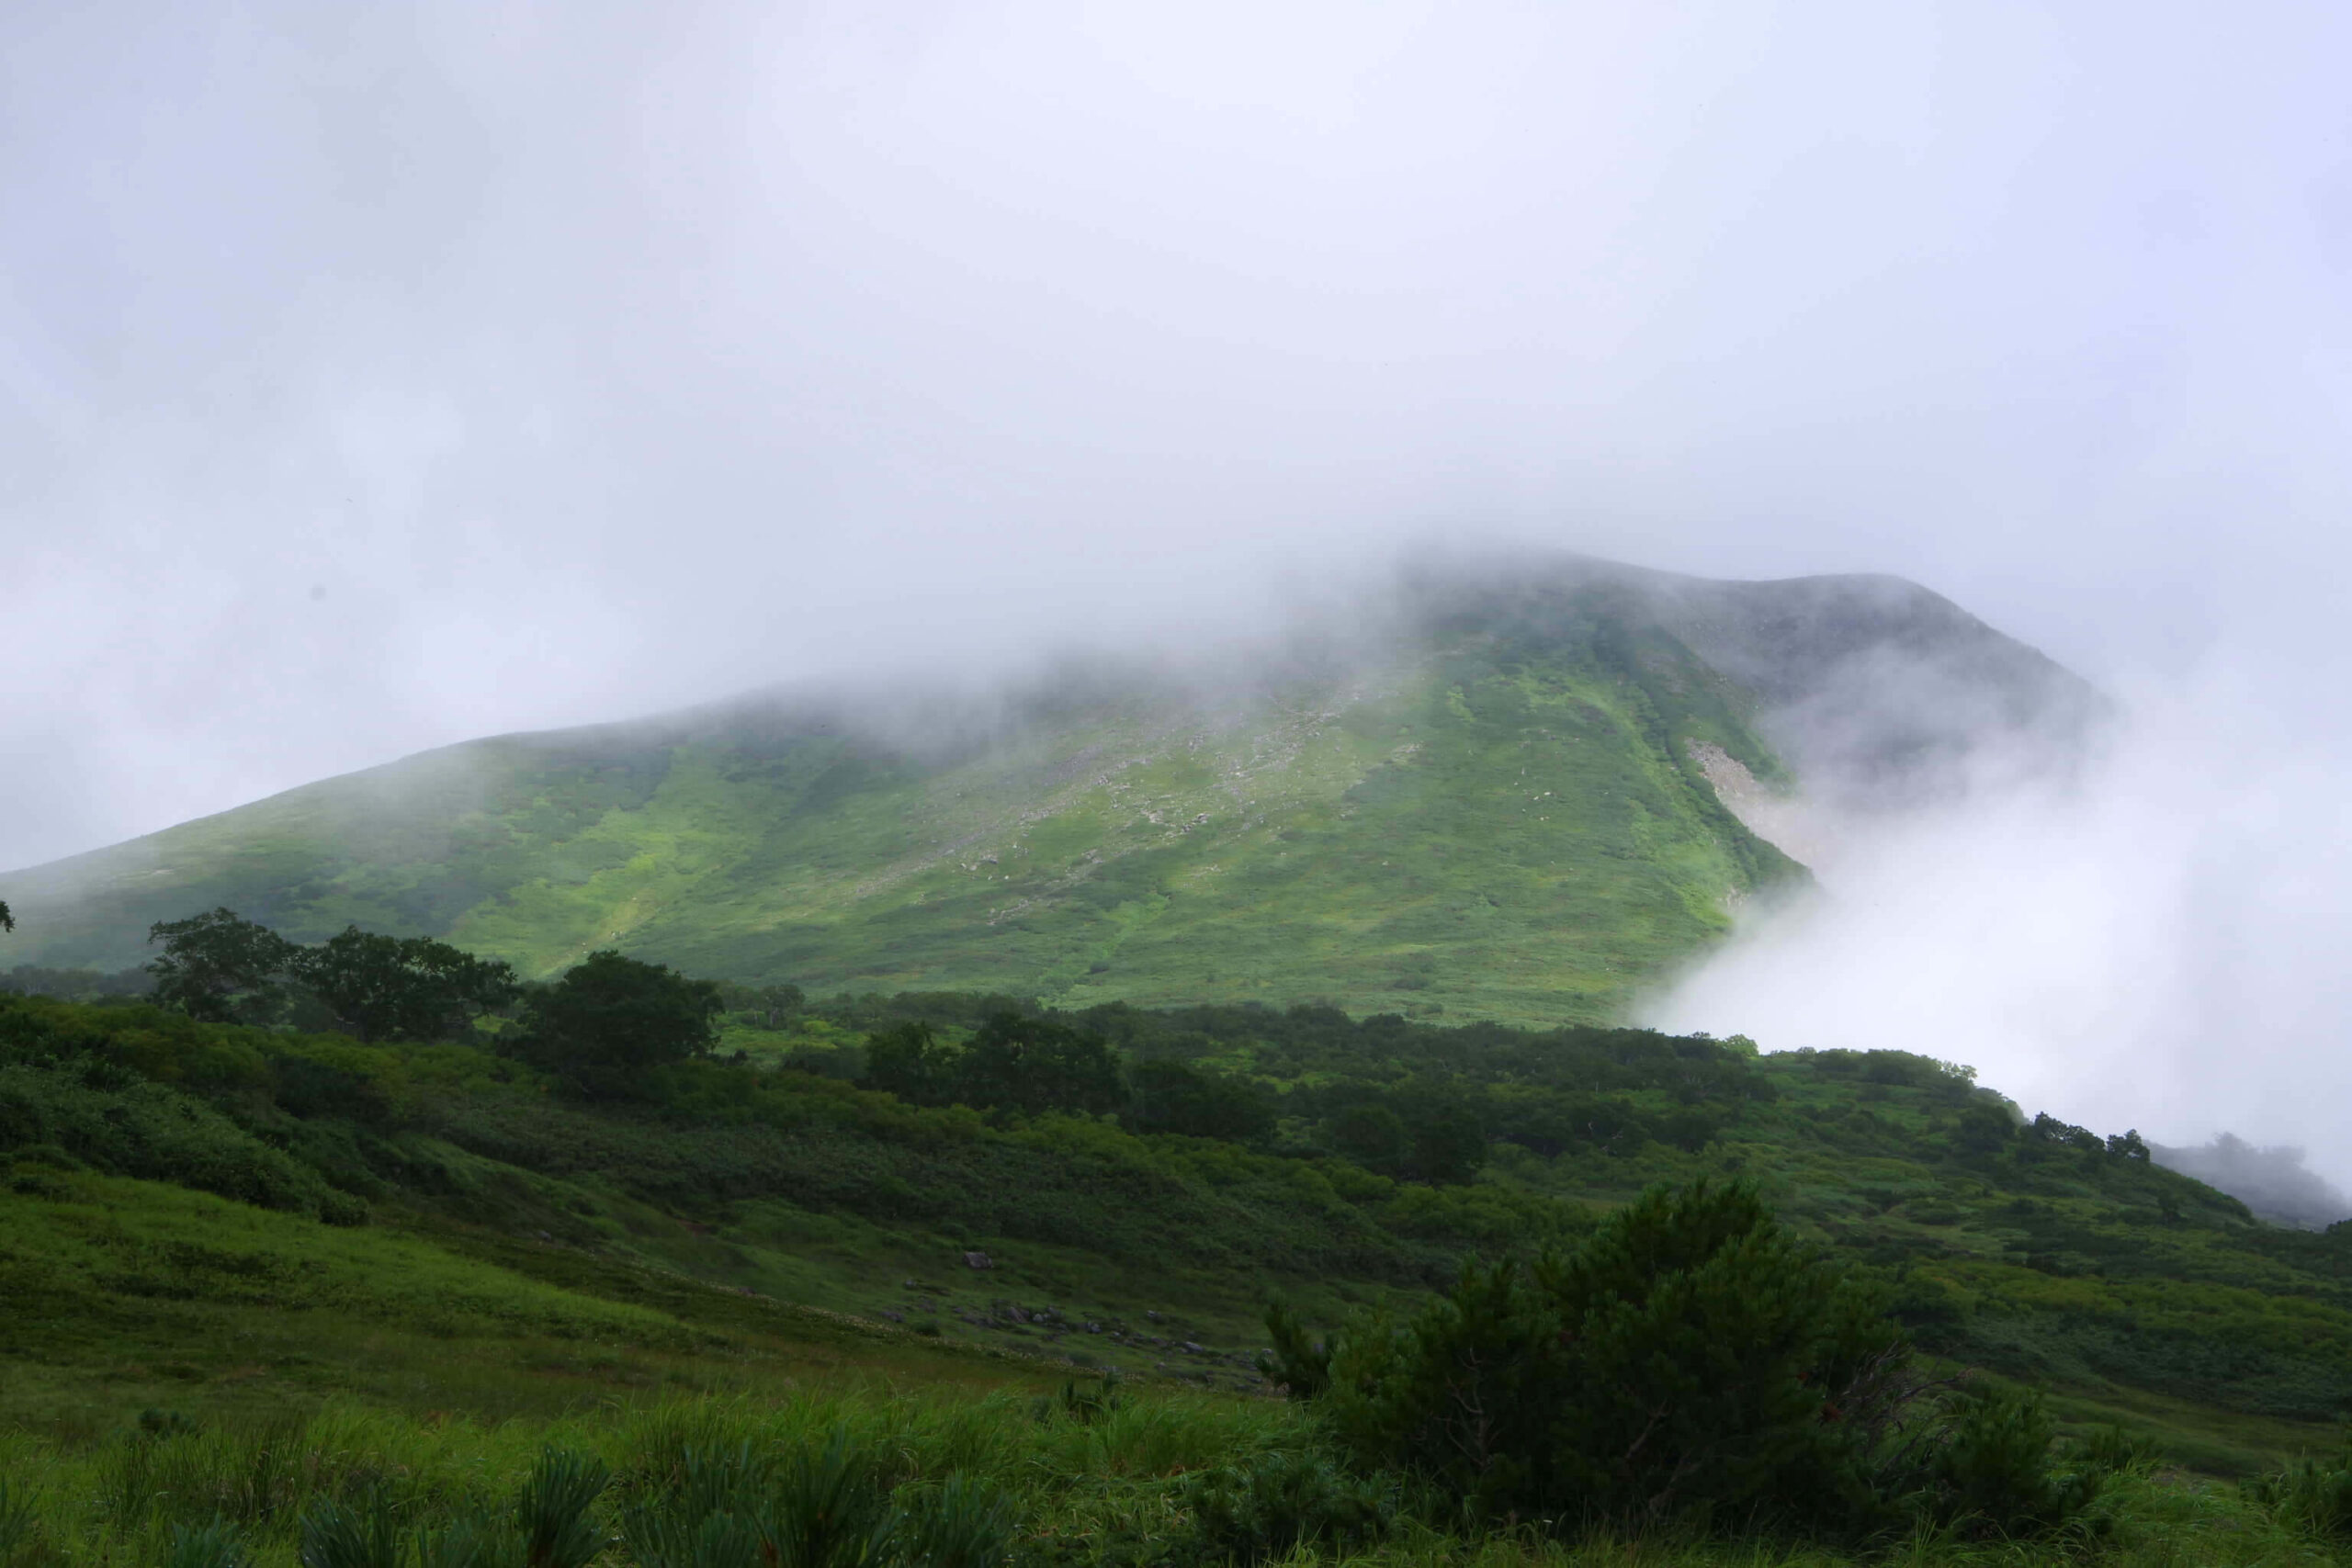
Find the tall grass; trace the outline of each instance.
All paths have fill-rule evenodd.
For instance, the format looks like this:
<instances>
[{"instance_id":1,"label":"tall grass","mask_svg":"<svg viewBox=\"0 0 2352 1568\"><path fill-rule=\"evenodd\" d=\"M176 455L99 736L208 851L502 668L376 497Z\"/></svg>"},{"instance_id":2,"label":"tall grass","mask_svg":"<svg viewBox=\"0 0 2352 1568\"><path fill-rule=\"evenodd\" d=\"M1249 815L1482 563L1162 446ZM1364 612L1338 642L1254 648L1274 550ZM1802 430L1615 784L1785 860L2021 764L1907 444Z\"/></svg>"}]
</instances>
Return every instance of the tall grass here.
<instances>
[{"instance_id":1,"label":"tall grass","mask_svg":"<svg viewBox=\"0 0 2352 1568\"><path fill-rule=\"evenodd\" d=\"M1226 1562L1366 1568L1832 1568L1859 1562L1983 1567L2064 1562L2134 1568L2352 1562L2345 1549L2254 1492L2134 1470L2119 1476L2102 1504L2112 1522L2104 1534L2034 1543L1966 1540L1928 1532L1858 1555L1779 1543L1655 1539L1558 1540L1524 1528L1467 1539L1419 1523L1401 1495L1330 1468L1309 1422L1295 1407L1180 1394L1130 1395L1084 1416L1023 1396L869 1388L762 1401L720 1398L618 1405L557 1420L420 1420L353 1405L304 1418L190 1428L161 1418L81 1444L0 1432L0 1568L751 1568L772 1561L814 1568L1206 1568Z\"/></svg>"}]
</instances>

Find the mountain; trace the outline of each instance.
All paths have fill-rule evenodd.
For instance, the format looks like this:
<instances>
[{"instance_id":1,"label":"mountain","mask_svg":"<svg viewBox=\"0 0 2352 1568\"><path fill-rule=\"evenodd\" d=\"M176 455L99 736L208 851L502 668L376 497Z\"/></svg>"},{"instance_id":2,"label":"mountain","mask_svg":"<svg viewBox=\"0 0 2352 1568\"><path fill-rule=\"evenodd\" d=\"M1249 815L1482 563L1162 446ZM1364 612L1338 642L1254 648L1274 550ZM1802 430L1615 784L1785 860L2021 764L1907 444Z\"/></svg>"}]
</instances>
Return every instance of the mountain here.
<instances>
[{"instance_id":1,"label":"mountain","mask_svg":"<svg viewBox=\"0 0 2352 1568\"><path fill-rule=\"evenodd\" d=\"M1385 592L1300 625L1259 649L1177 665L1076 659L999 689L776 691L636 723L482 739L316 784L136 840L0 879L21 923L8 951L17 963L117 967L140 963L148 924L222 904L309 941L348 924L437 935L545 975L605 945L714 976L832 991L996 988L1063 1003L1332 999L1359 1010L1539 1021L1611 1017L1656 975L1716 939L1743 898L1805 874L1755 829L1790 793L1895 806L1953 785L1973 757L2067 754L2098 718L2098 697L2061 668L1914 583L1860 576L1724 583L1555 555L1419 560Z\"/></svg>"}]
</instances>

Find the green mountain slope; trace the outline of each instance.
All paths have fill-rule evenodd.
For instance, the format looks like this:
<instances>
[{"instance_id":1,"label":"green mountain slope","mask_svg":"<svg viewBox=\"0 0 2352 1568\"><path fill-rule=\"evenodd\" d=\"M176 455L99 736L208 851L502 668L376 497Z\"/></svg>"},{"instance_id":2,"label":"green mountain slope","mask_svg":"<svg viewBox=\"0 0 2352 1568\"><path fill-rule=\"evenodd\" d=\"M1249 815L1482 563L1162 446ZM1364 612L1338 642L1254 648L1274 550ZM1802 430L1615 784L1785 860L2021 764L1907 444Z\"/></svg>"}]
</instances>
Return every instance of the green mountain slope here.
<instances>
[{"instance_id":1,"label":"green mountain slope","mask_svg":"<svg viewBox=\"0 0 2352 1568\"><path fill-rule=\"evenodd\" d=\"M1723 808L1691 750L1716 747L1769 783L1791 776L1767 733L1771 716L1834 699L1894 649L1944 658L1969 714L2042 707L2063 672L1921 590L1867 580L1720 585L1558 558L1511 569L1423 570L1387 605L1379 638L1307 640L1208 679L1124 667L1072 668L984 703L883 696L767 697L633 725L480 741L318 784L1 882L21 917L17 962L112 967L139 962L147 924L222 903L307 941L346 924L440 935L546 974L605 945L717 976L835 991L989 987L1059 1002L1336 998L1351 1008L1530 1020L1611 1016L1645 981L1723 932L1738 899L1799 870ZM1921 747L1880 727L1878 746L1898 764ZM1800 756L1820 727L1787 729Z\"/></svg>"}]
</instances>

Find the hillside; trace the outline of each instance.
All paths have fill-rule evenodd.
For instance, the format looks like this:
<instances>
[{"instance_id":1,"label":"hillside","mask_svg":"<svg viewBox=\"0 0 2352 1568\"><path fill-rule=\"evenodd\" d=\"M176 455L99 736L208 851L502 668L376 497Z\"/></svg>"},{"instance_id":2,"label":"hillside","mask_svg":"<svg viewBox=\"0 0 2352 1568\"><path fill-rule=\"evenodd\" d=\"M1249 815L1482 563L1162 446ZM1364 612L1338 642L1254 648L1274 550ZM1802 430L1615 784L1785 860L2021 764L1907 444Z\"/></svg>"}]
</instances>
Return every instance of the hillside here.
<instances>
[{"instance_id":1,"label":"hillside","mask_svg":"<svg viewBox=\"0 0 2352 1568\"><path fill-rule=\"evenodd\" d=\"M148 924L223 904L307 941L348 924L442 936L545 975L601 946L747 983L794 981L816 992L988 987L1058 1002L1335 999L1354 1010L1535 1021L1613 1017L1643 983L1722 933L1739 900L1802 870L1724 807L1706 770L1744 769L1758 788L1900 799L1925 790L1988 734L2073 744L2097 702L2073 677L1921 588L1874 578L1721 584L1562 557L1502 563L1421 563L1389 595L1250 657L1175 670L1092 660L993 694L779 693L629 725L481 740L319 784L98 852L0 878L21 919L16 962L112 968L140 963Z\"/></svg>"},{"instance_id":2,"label":"hillside","mask_svg":"<svg viewBox=\"0 0 2352 1568\"><path fill-rule=\"evenodd\" d=\"M1371 1303L1408 1304L1451 1281L1464 1257L1570 1244L1649 1183L1752 1179L1788 1223L1871 1274L1924 1348L1956 1362L2052 1389L2070 1421L2121 1421L2201 1470L2245 1472L2322 1438L2352 1389L2352 1237L2266 1227L2232 1199L2151 1163L2137 1139L2014 1116L1962 1070L1898 1052L1755 1055L1743 1043L1609 1029L1442 1028L1312 1008L1104 1009L1060 1019L1114 1047L1134 1095L1114 1117L915 1104L855 1084L868 1032L922 1021L952 1045L999 1005L982 997L937 995L734 1015L719 1055L667 1068L632 1102L583 1104L475 1043L360 1045L340 1037L202 1024L142 1005L80 1006L0 995L0 1284L11 1301L0 1422L58 1423L156 1404L194 1410L317 1402L340 1390L379 1404L501 1415L865 1368L926 1382L1031 1381L1078 1366L1233 1393L1255 1391L1265 1292L1279 1289L1321 1324ZM1254 1098L1259 1114L1187 1123L1170 1096L1186 1083Z\"/></svg>"}]
</instances>

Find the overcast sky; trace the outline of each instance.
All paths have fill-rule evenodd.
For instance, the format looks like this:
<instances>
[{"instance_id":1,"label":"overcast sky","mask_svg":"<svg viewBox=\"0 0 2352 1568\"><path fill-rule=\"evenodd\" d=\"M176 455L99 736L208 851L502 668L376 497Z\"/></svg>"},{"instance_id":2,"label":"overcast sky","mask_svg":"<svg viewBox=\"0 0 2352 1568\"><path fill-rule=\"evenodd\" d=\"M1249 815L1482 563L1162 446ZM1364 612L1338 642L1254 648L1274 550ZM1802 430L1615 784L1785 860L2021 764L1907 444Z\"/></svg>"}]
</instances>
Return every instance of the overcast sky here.
<instances>
[{"instance_id":1,"label":"overcast sky","mask_svg":"<svg viewBox=\"0 0 2352 1568\"><path fill-rule=\"evenodd\" d=\"M1827 869L1821 913L1749 932L1659 1014L1787 1045L1899 1043L1979 1063L2005 1089L2098 1125L2296 1137L2349 1173L2352 660L2343 649L2352 370L2352 10L2331 4L1341 4L285 5L14 3L0 33L0 867L76 852L326 774L481 733L613 717L843 669L985 667L1060 641L1225 636L1275 602L1429 536L1522 537L1716 576L1887 570L1924 581L2126 696L2136 720L2094 790L1900 824Z\"/></svg>"},{"instance_id":2,"label":"overcast sky","mask_svg":"<svg viewBox=\"0 0 2352 1568\"><path fill-rule=\"evenodd\" d=\"M1714 575L1878 570L1916 576L2103 681L2181 677L2223 650L2298 670L2332 660L2344 566L2352 172L2341 79L2352 16L2335 5L118 5L19 0L0 21L0 867L84 849L315 777L482 732L611 717L828 669L1015 654L1046 639L1216 628L1248 617L1270 581L1309 580L1429 532L1510 534ZM2279 697L2325 725L2318 682Z\"/></svg>"}]
</instances>

